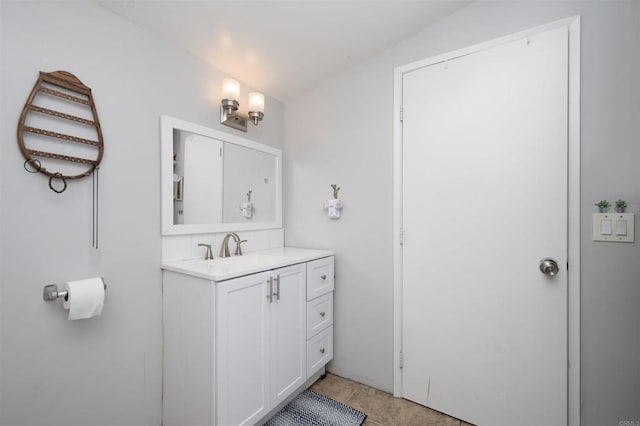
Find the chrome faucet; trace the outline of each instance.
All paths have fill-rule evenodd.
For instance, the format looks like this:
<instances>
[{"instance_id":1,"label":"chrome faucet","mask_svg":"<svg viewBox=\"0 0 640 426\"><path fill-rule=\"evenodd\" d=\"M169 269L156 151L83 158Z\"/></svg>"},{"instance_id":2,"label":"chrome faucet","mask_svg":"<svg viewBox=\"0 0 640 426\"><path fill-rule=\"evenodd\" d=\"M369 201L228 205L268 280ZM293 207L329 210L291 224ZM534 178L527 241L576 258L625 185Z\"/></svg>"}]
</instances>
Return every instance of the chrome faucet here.
<instances>
[{"instance_id":1,"label":"chrome faucet","mask_svg":"<svg viewBox=\"0 0 640 426\"><path fill-rule=\"evenodd\" d=\"M242 255L241 244L248 241L246 240L241 240L237 233L233 232L227 234L224 238L221 246L220 255L221 258L230 257L229 244L229 238L233 238L236 244L236 248L235 253L236 256Z\"/></svg>"},{"instance_id":2,"label":"chrome faucet","mask_svg":"<svg viewBox=\"0 0 640 426\"><path fill-rule=\"evenodd\" d=\"M212 246L209 244L207 244L201 243L197 245L200 247L205 247L207 248L205 258L205 260L209 260L214 258L212 252Z\"/></svg>"},{"instance_id":3,"label":"chrome faucet","mask_svg":"<svg viewBox=\"0 0 640 426\"><path fill-rule=\"evenodd\" d=\"M236 256L240 256L244 253L242 253L241 244L245 242L247 242L247 240L237 240L236 243L236 247L235 254Z\"/></svg>"}]
</instances>

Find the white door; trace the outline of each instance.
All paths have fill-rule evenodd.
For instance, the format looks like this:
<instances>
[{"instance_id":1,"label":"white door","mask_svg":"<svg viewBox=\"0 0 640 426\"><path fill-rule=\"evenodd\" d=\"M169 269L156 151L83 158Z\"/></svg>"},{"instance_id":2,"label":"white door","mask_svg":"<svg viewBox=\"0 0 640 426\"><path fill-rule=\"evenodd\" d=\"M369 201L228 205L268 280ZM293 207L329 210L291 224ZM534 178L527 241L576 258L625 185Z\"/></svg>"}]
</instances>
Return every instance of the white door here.
<instances>
[{"instance_id":1,"label":"white door","mask_svg":"<svg viewBox=\"0 0 640 426\"><path fill-rule=\"evenodd\" d=\"M404 363L401 396L478 425L565 425L567 421L567 293L568 29L564 27L409 72L403 76L402 101L405 115L402 127L402 224L405 236L402 251L402 346ZM560 267L556 276L543 275L539 268L540 259L553 258Z\"/></svg>"},{"instance_id":2,"label":"white door","mask_svg":"<svg viewBox=\"0 0 640 426\"><path fill-rule=\"evenodd\" d=\"M272 405L276 405L284 400L306 380L306 296L305 292L306 280L306 269L304 263L273 271L272 275L274 279L273 288L273 300L271 308L271 329L272 349L271 353Z\"/></svg>"},{"instance_id":3,"label":"white door","mask_svg":"<svg viewBox=\"0 0 640 426\"><path fill-rule=\"evenodd\" d=\"M269 271L235 279L216 284L216 339L217 421L217 425L252 425L269 410L269 374L270 364L269 307L267 279L272 275Z\"/></svg>"}]
</instances>

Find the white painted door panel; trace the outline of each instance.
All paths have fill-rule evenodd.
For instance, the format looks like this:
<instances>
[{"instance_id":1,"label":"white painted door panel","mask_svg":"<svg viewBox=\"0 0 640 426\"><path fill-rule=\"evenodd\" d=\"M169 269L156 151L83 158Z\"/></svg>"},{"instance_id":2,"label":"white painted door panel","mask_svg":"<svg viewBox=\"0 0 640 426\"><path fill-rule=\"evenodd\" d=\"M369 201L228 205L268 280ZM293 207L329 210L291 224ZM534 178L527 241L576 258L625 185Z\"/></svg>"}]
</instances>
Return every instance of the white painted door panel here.
<instances>
[{"instance_id":1,"label":"white painted door panel","mask_svg":"<svg viewBox=\"0 0 640 426\"><path fill-rule=\"evenodd\" d=\"M271 375L273 400L272 405L276 405L283 401L297 388L304 383L306 376L306 270L304 263L272 271L277 280L274 284L274 296L271 309L272 363Z\"/></svg>"},{"instance_id":2,"label":"white painted door panel","mask_svg":"<svg viewBox=\"0 0 640 426\"><path fill-rule=\"evenodd\" d=\"M304 383L306 376L306 264L300 264L230 280L216 284L217 304L217 357L216 361L218 405L217 410L217 425L252 425L276 405L283 401Z\"/></svg>"},{"instance_id":3,"label":"white painted door panel","mask_svg":"<svg viewBox=\"0 0 640 426\"><path fill-rule=\"evenodd\" d=\"M269 306L266 281L271 273L265 272L231 280L217 284L216 316L217 320L216 334L217 338L216 363L217 385L217 425L252 425L270 409L269 382L270 363Z\"/></svg>"},{"instance_id":4,"label":"white painted door panel","mask_svg":"<svg viewBox=\"0 0 640 426\"><path fill-rule=\"evenodd\" d=\"M406 73L403 78L403 246L402 342L404 357L402 396L477 425L566 425L567 389L567 188L568 28L562 28ZM561 267L558 276L551 278L540 273L538 264L543 257L553 257Z\"/></svg>"}]
</instances>

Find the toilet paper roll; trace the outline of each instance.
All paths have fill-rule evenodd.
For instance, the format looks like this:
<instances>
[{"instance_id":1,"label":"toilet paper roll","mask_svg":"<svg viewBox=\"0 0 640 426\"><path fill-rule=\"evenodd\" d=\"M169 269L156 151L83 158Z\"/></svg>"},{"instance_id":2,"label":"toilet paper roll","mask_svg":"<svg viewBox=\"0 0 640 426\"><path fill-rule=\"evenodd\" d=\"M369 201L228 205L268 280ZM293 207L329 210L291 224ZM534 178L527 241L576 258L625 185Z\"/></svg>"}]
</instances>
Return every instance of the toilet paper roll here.
<instances>
[{"instance_id":1,"label":"toilet paper roll","mask_svg":"<svg viewBox=\"0 0 640 426\"><path fill-rule=\"evenodd\" d=\"M104 303L104 284L101 276L87 279L67 282L61 287L68 292L63 302L63 308L69 310L68 320L85 319L101 315Z\"/></svg>"}]
</instances>

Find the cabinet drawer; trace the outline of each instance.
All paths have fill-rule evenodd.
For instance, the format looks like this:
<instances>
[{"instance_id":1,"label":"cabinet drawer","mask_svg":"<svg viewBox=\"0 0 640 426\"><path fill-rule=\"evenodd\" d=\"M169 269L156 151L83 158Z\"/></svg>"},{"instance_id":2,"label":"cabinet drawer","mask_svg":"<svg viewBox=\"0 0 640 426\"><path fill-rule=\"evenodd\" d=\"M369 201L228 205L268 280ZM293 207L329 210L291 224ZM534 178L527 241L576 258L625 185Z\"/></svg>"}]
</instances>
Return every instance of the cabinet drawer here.
<instances>
[{"instance_id":1,"label":"cabinet drawer","mask_svg":"<svg viewBox=\"0 0 640 426\"><path fill-rule=\"evenodd\" d=\"M332 292L317 298L311 301L307 302L307 339L309 339L317 334L333 323L333 294Z\"/></svg>"},{"instance_id":2,"label":"cabinet drawer","mask_svg":"<svg viewBox=\"0 0 640 426\"><path fill-rule=\"evenodd\" d=\"M313 261L307 263L307 299L308 301L334 290L334 256L320 259Z\"/></svg>"},{"instance_id":3,"label":"cabinet drawer","mask_svg":"<svg viewBox=\"0 0 640 426\"><path fill-rule=\"evenodd\" d=\"M317 372L333 358L333 327L332 325L307 342L307 379Z\"/></svg>"}]
</instances>

